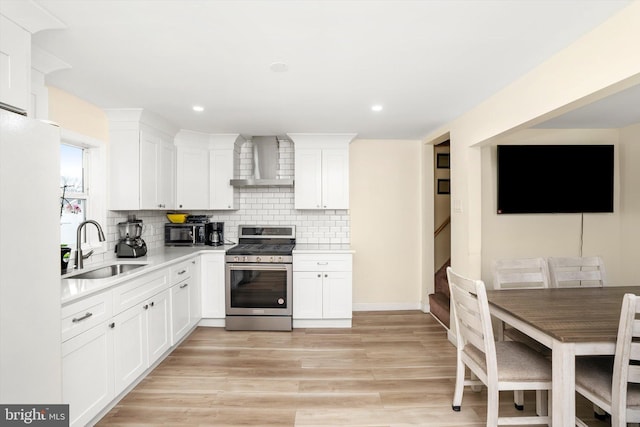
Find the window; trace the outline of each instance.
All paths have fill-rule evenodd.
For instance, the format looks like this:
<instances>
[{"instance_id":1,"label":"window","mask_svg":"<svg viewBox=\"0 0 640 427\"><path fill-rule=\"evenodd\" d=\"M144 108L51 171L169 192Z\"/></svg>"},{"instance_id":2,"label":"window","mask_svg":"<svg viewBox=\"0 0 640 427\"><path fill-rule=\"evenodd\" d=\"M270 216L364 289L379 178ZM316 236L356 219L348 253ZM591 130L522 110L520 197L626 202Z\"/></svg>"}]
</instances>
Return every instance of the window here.
<instances>
[{"instance_id":1,"label":"window","mask_svg":"<svg viewBox=\"0 0 640 427\"><path fill-rule=\"evenodd\" d=\"M87 219L92 219L98 221L106 232L106 202L106 182L105 178L106 162L104 142L66 130L62 128L60 152L60 204L61 244L65 244L74 249L76 245L76 234L78 225ZM88 235L83 235L81 239L83 250L94 250L94 254L106 251L106 245L97 239L97 233L94 227L86 227Z\"/></svg>"},{"instance_id":2,"label":"window","mask_svg":"<svg viewBox=\"0 0 640 427\"><path fill-rule=\"evenodd\" d=\"M62 143L60 153L60 189L61 193L60 212L61 234L61 243L66 244L73 249L75 249L76 237L76 232L78 225L84 221L86 216L88 196L87 192L85 191L84 172L88 165L86 160L84 148L70 145Z\"/></svg>"}]
</instances>

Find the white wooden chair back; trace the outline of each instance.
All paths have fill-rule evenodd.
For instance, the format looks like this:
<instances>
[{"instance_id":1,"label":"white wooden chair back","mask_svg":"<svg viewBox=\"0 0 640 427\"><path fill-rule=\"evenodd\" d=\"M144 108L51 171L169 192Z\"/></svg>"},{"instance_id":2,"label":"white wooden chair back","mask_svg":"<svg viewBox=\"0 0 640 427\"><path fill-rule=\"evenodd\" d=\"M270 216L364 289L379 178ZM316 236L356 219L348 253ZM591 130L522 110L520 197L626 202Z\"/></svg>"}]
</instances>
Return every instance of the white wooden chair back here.
<instances>
[{"instance_id":1,"label":"white wooden chair back","mask_svg":"<svg viewBox=\"0 0 640 427\"><path fill-rule=\"evenodd\" d=\"M485 381L492 381L497 383L497 365L495 344L485 285L481 280L475 280L464 277L453 272L451 267L447 267L447 275L450 288L452 313L456 328L457 342L457 351L464 354L467 346L472 345L483 353L486 366L480 367L486 374ZM475 363L463 356L466 363Z\"/></svg>"},{"instance_id":2,"label":"white wooden chair back","mask_svg":"<svg viewBox=\"0 0 640 427\"><path fill-rule=\"evenodd\" d=\"M549 390L551 386L551 367L549 362L544 356L521 343L506 341L495 343L486 289L483 281L470 279L454 273L449 266L446 270L450 288L450 297L453 320L456 330L457 343L456 382L452 406L453 411L460 411L464 386L478 386L485 385L487 389L487 427L494 427L500 425L529 425L550 424L550 419L545 410L540 411L540 416L499 417L499 391L504 390ZM466 368L471 371L471 379L465 379ZM498 365L499 357L502 364L499 378ZM544 396L538 395L541 402Z\"/></svg>"},{"instance_id":3,"label":"white wooden chair back","mask_svg":"<svg viewBox=\"0 0 640 427\"><path fill-rule=\"evenodd\" d=\"M620 425L619 419L625 426L627 422L638 422L640 418L640 407L632 407L627 405L627 397L628 383L640 383L640 341L640 319L635 318L640 311L640 300L635 294L624 294L617 338L613 371L612 390L612 425ZM625 414L623 419L617 414Z\"/></svg>"},{"instance_id":4,"label":"white wooden chair back","mask_svg":"<svg viewBox=\"0 0 640 427\"><path fill-rule=\"evenodd\" d=\"M602 258L595 256L593 257L552 257L548 259L551 282L551 287L602 287L607 285L604 263Z\"/></svg>"},{"instance_id":5,"label":"white wooden chair back","mask_svg":"<svg viewBox=\"0 0 640 427\"><path fill-rule=\"evenodd\" d=\"M549 274L547 262L544 258L522 258L520 259L506 259L494 261L493 266L493 285L494 289L510 289L549 288Z\"/></svg>"}]
</instances>

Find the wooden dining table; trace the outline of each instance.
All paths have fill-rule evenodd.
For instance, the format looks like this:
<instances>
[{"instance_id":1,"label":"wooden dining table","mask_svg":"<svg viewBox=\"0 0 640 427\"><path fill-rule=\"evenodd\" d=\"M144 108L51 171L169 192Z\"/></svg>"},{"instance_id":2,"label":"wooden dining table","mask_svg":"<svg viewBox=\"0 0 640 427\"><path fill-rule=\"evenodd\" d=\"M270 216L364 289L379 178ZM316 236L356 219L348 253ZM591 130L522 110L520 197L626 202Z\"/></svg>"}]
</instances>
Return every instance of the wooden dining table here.
<instances>
[{"instance_id":1,"label":"wooden dining table","mask_svg":"<svg viewBox=\"0 0 640 427\"><path fill-rule=\"evenodd\" d=\"M487 290L487 294L491 315L512 326L550 348L552 352L552 402L551 413L553 426L564 427L575 425L575 357L587 355L613 355L615 351L615 344L623 295L627 293L640 293L640 286L629 286L619 287L610 286L593 288L586 287L574 288L522 289Z\"/></svg>"}]
</instances>

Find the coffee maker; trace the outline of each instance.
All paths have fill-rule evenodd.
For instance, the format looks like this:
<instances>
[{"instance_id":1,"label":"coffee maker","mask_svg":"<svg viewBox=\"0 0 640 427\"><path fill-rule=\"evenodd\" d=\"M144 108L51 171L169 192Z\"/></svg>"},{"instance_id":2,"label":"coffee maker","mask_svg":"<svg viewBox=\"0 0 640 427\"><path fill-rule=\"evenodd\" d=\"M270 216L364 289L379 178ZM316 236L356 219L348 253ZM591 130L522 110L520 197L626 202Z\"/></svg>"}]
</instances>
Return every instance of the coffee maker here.
<instances>
[{"instance_id":1,"label":"coffee maker","mask_svg":"<svg viewBox=\"0 0 640 427\"><path fill-rule=\"evenodd\" d=\"M129 215L127 221L118 223L118 225L120 240L116 245L115 250L117 257L137 258L143 256L147 253L147 245L141 237L143 227L142 220L136 219L135 215Z\"/></svg>"},{"instance_id":2,"label":"coffee maker","mask_svg":"<svg viewBox=\"0 0 640 427\"><path fill-rule=\"evenodd\" d=\"M205 224L205 244L212 246L219 246L224 245L224 222L210 222Z\"/></svg>"}]
</instances>

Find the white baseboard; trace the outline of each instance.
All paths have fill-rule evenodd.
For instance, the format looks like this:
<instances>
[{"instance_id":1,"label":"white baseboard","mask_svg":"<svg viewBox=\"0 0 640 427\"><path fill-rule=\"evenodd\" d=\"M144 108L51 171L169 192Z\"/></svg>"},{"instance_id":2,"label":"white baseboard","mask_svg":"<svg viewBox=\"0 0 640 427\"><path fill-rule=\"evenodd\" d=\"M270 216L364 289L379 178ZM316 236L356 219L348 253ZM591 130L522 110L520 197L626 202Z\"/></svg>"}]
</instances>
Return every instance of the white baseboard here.
<instances>
[{"instance_id":1,"label":"white baseboard","mask_svg":"<svg viewBox=\"0 0 640 427\"><path fill-rule=\"evenodd\" d=\"M225 319L203 318L199 321L199 326L210 327L224 327L225 325Z\"/></svg>"},{"instance_id":2,"label":"white baseboard","mask_svg":"<svg viewBox=\"0 0 640 427\"><path fill-rule=\"evenodd\" d=\"M300 328L352 328L352 319L293 319L293 329Z\"/></svg>"}]
</instances>

